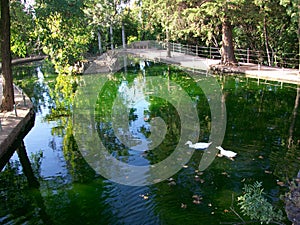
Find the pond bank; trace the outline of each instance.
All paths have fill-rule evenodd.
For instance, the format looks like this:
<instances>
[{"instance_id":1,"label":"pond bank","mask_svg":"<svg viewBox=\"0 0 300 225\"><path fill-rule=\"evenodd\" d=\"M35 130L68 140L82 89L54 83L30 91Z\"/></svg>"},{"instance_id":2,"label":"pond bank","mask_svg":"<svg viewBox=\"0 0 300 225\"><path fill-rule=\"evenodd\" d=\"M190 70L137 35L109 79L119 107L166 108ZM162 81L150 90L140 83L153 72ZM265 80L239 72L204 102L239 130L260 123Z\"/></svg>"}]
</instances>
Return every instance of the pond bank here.
<instances>
[{"instance_id":1,"label":"pond bank","mask_svg":"<svg viewBox=\"0 0 300 225\"><path fill-rule=\"evenodd\" d=\"M14 110L10 112L0 112L0 171L2 170L13 154L18 146L19 146L20 142L34 125L35 115L32 103L30 99L23 92L23 91L16 86L14 86L14 97L16 106ZM43 60L46 57L42 56L37 56L21 59L17 59L12 61L13 66L14 65L35 61ZM2 100L2 78L0 75L0 96ZM1 64L0 69L1 71Z\"/></svg>"},{"instance_id":2,"label":"pond bank","mask_svg":"<svg viewBox=\"0 0 300 225\"><path fill-rule=\"evenodd\" d=\"M112 61L111 56L116 55L116 53L123 54L125 53L154 61L162 62L170 64L178 65L185 69L189 70L193 72L198 71L204 71L209 70L214 73L231 74L244 74L246 77L260 79L275 81L287 83L300 84L300 75L298 69L279 68L264 66L259 66L255 64L249 63L241 63L236 67L232 67L228 66L220 65L220 60L211 59L198 57L181 53L175 52L171 52L171 57L167 57L167 50L149 49L127 49L125 50L115 50L113 54L109 54L109 61ZM106 62L105 55L102 55L93 61L89 67L85 72L90 74L93 73L105 72L109 72Z\"/></svg>"},{"instance_id":3,"label":"pond bank","mask_svg":"<svg viewBox=\"0 0 300 225\"><path fill-rule=\"evenodd\" d=\"M210 69L215 73L237 74L245 74L246 77L266 80L275 81L286 83L300 84L300 75L299 70L295 69L283 68L270 67L266 66L262 66L250 63L238 63L240 64L236 67L227 66L216 64L214 64L210 65Z\"/></svg>"},{"instance_id":4,"label":"pond bank","mask_svg":"<svg viewBox=\"0 0 300 225\"><path fill-rule=\"evenodd\" d=\"M27 96L23 94L21 90L15 87L14 91L16 107L16 110L9 112L0 112L0 120L1 124L0 129L0 171L1 171L15 151L19 144L18 140L22 140L33 126L34 124L35 115L32 104L30 100ZM2 85L2 79L0 79L0 85Z\"/></svg>"}]
</instances>

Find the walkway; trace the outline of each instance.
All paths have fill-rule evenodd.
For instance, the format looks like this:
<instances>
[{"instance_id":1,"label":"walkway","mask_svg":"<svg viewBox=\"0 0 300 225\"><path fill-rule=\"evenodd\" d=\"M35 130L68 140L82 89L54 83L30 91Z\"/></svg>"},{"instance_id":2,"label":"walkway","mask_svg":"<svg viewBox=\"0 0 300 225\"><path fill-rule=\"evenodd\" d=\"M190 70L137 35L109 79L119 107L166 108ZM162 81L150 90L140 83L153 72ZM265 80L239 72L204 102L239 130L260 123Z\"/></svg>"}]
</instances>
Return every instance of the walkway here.
<instances>
[{"instance_id":1,"label":"walkway","mask_svg":"<svg viewBox=\"0 0 300 225\"><path fill-rule=\"evenodd\" d=\"M22 92L19 88L15 87L14 92L15 97L16 109L11 112L0 112L0 172L11 157L18 146L29 130L33 127L35 115L32 104L29 98L25 95ZM0 76L0 96L2 101L2 79Z\"/></svg>"},{"instance_id":2,"label":"walkway","mask_svg":"<svg viewBox=\"0 0 300 225\"><path fill-rule=\"evenodd\" d=\"M127 49L127 52L133 55L148 59L155 61L159 61L168 63L178 65L185 68L199 70L205 70L209 69L210 66L214 64L218 64L221 60L216 60L204 58L188 55L182 53L176 52L171 52L171 57L167 57L167 52L166 50L146 49Z\"/></svg>"},{"instance_id":3,"label":"walkway","mask_svg":"<svg viewBox=\"0 0 300 225\"><path fill-rule=\"evenodd\" d=\"M299 70L297 69L277 68L265 66L260 66L250 63L240 63L238 67L231 67L220 65L219 66L220 60L216 60L204 58L199 57L176 52L171 52L171 58L168 58L166 50L148 49L127 49L128 53L144 58L156 61L160 61L173 64L179 65L184 68L191 70L208 70L217 71L226 73L231 74L238 73L245 74L246 77L252 78L263 79L282 82L288 83L299 84L300 86L300 77Z\"/></svg>"},{"instance_id":4,"label":"walkway","mask_svg":"<svg viewBox=\"0 0 300 225\"><path fill-rule=\"evenodd\" d=\"M0 172L6 164L29 130L33 127L35 115L32 104L30 100L19 88L15 86L14 89L14 93L15 103L16 107L14 111L10 112L0 112ZM24 58L12 60L12 65L14 65L36 61L43 60L46 56L36 56L32 57ZM3 91L2 82L2 77L0 74L0 104L1 106ZM0 72L1 70L1 62L0 64Z\"/></svg>"}]
</instances>

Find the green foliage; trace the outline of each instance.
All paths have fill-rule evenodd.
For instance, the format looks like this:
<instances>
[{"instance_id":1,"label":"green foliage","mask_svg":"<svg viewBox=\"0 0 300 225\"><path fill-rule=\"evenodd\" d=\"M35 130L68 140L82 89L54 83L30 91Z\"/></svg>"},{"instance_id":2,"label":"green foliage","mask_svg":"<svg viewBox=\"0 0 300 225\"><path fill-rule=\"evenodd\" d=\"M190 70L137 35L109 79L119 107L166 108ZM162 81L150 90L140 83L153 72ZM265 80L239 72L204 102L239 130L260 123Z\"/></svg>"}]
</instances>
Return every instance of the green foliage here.
<instances>
[{"instance_id":1,"label":"green foliage","mask_svg":"<svg viewBox=\"0 0 300 225\"><path fill-rule=\"evenodd\" d=\"M73 75L59 74L56 79L55 87L53 92L52 90L51 95L54 100L55 98L56 110L63 111L58 113L53 112L54 114L59 115L70 115L70 111L72 107L72 103L76 89L78 84L78 80L76 76Z\"/></svg>"},{"instance_id":2,"label":"green foliage","mask_svg":"<svg viewBox=\"0 0 300 225\"><path fill-rule=\"evenodd\" d=\"M82 59L84 54L89 50L98 51L97 35L100 30L103 47L110 44L108 27L113 25L114 35L114 43L120 45L122 41L121 34L121 24L124 24L128 41L133 41L132 37L136 37L136 40L147 40L151 39L166 40L201 45L212 45L217 47L221 46L222 20L228 19L233 28L233 36L235 48L247 48L266 51L266 44L271 54L286 52L293 53L290 57L296 57L299 53L299 19L298 0L236 0L228 1L220 0L208 1L158 0L149 0L137 1L129 7L128 0L80 0L76 1L64 0L37 0L33 9L24 7L20 0L11 0L11 47L13 55L17 57L23 57L37 53L41 50L48 55L55 67L56 72L66 74L72 73L71 66ZM266 29L268 36L263 35Z\"/></svg>"},{"instance_id":3,"label":"green foliage","mask_svg":"<svg viewBox=\"0 0 300 225\"><path fill-rule=\"evenodd\" d=\"M243 189L245 193L242 196L238 197L238 205L239 205L242 212L245 216L249 216L251 220L258 220L262 223L268 223L276 221L282 221L283 219L283 214L281 210L275 211L275 210L271 203L270 204L264 196L266 194L263 192L262 183L260 182L256 182L252 185L245 185Z\"/></svg>"},{"instance_id":4,"label":"green foliage","mask_svg":"<svg viewBox=\"0 0 300 225\"><path fill-rule=\"evenodd\" d=\"M128 44L129 44L138 40L139 39L135 36L129 36L128 39Z\"/></svg>"},{"instance_id":5,"label":"green foliage","mask_svg":"<svg viewBox=\"0 0 300 225\"><path fill-rule=\"evenodd\" d=\"M222 0L206 1L193 1L171 0L166 1L160 0L144 0L141 7L142 11L140 27L148 30L159 35L161 39L165 39L165 32L168 30L171 40L176 41L201 45L212 45L218 47L221 45L221 23L225 18L228 19L233 27L233 36L235 48L240 48L266 51L266 38L268 41L268 47L271 53L279 52L278 53L286 52L298 54L299 46L297 35L299 16L298 10L299 0L277 0L273 1L269 0L264 1L260 0L240 0L226 1ZM264 16L266 20L266 29L268 33L268 38L264 37Z\"/></svg>"},{"instance_id":6,"label":"green foliage","mask_svg":"<svg viewBox=\"0 0 300 225\"><path fill-rule=\"evenodd\" d=\"M31 165L33 172L34 173L36 177L40 177L41 170L41 166L42 160L44 157L43 152L44 151L40 150L39 151L35 153L31 153L30 156L30 161L32 162Z\"/></svg>"},{"instance_id":7,"label":"green foliage","mask_svg":"<svg viewBox=\"0 0 300 225\"><path fill-rule=\"evenodd\" d=\"M82 59L85 52L87 52L91 35L83 12L81 9L82 5L82 1L77 1L75 3L63 0L60 1L37 1L36 9L36 33L40 40L44 51L50 58L55 67L56 73L67 74L73 73L72 72L71 66Z\"/></svg>"},{"instance_id":8,"label":"green foliage","mask_svg":"<svg viewBox=\"0 0 300 225\"><path fill-rule=\"evenodd\" d=\"M24 6L20 0L13 0L10 4L11 26L11 49L13 56L18 57L23 57L27 56L35 51L36 38L34 35L34 26L33 15L29 8L26 10Z\"/></svg>"},{"instance_id":9,"label":"green foliage","mask_svg":"<svg viewBox=\"0 0 300 225\"><path fill-rule=\"evenodd\" d=\"M67 162L68 168L71 175L74 183L75 182L84 183L92 181L95 177L95 172L85 160L82 155L78 148L75 138L73 134L73 125L72 120L68 120L67 124L66 125L65 134L63 142L63 150L64 156Z\"/></svg>"}]
</instances>

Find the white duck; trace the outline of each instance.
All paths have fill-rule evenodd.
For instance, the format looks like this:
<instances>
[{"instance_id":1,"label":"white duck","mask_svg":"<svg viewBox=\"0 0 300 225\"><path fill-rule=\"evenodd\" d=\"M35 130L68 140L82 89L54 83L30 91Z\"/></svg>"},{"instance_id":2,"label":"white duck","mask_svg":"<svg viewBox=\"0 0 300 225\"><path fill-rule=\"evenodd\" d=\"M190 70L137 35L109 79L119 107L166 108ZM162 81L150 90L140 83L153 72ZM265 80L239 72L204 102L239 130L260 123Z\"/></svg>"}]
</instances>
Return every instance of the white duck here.
<instances>
[{"instance_id":1,"label":"white duck","mask_svg":"<svg viewBox=\"0 0 300 225\"><path fill-rule=\"evenodd\" d=\"M237 153L232 151L223 149L221 146L219 146L215 147L219 150L220 150L220 154L227 157L232 159L232 158L236 157Z\"/></svg>"},{"instance_id":2,"label":"white duck","mask_svg":"<svg viewBox=\"0 0 300 225\"><path fill-rule=\"evenodd\" d=\"M189 145L189 148L195 148L193 149L203 150L208 148L212 143L212 142L207 143L203 142L199 142L194 144L190 141L188 141L184 144L187 145Z\"/></svg>"}]
</instances>

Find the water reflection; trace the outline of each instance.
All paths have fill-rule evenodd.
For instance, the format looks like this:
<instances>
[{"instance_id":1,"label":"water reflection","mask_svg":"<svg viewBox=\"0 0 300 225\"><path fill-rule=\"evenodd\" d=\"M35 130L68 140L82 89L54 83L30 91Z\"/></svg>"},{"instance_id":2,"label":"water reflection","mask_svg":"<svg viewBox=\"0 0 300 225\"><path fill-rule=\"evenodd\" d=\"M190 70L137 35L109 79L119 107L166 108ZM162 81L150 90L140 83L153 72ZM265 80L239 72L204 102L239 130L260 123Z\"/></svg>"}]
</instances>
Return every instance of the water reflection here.
<instances>
[{"instance_id":1,"label":"water reflection","mask_svg":"<svg viewBox=\"0 0 300 225\"><path fill-rule=\"evenodd\" d=\"M122 80L118 92L117 97L114 103L112 111L114 114L112 117L113 129L117 138L123 143L127 146L131 146L131 150L140 151L144 152L149 149L149 142L146 137L140 129L147 130L151 129L148 122L147 124L147 115L145 114L149 109L150 104L148 98L145 96L144 91L146 87L146 79L144 75L140 74L135 78L130 86L127 80ZM119 109L120 105L126 107L126 109ZM128 119L128 114L130 114L130 122Z\"/></svg>"},{"instance_id":2,"label":"water reflection","mask_svg":"<svg viewBox=\"0 0 300 225\"><path fill-rule=\"evenodd\" d=\"M222 87L227 110L227 128L223 147L238 152L238 156L234 162L223 158L216 158L209 168L202 173L197 169L203 152L195 152L189 163L170 179L154 185L142 187L130 187L111 182L96 174L83 158L74 138L73 123L71 118L55 112L57 100L51 92L54 90L53 76L42 66L36 71L34 66L27 75L20 68L17 78L21 85L30 95L35 105L37 113L35 126L24 141L28 154L43 152L43 156L39 162L31 162L41 169L33 171L40 184L39 194L29 188L26 180L18 165L9 164L0 177L0 223L27 223L31 224L51 222L51 224L206 224L218 224L222 222L239 222L238 218L229 208L232 203L232 193L235 197L241 193L244 183L252 183L257 180L262 182L270 201L278 207L283 207L279 197L286 189L277 184L278 180L284 182L296 176L300 168L299 159L300 122L298 113L299 109L299 87L291 85L282 85L275 82L265 83L239 76L231 77L218 77ZM95 106L95 119L98 124L90 129L96 129L98 134L113 156L125 162L135 160L136 165L154 164L161 161L170 155L178 141L180 133L179 115L174 106L163 99L148 96L145 90L145 77L160 75L164 78L177 83L188 92L198 110L201 140L207 141L210 134L211 117L208 103L204 94L188 76L178 69L162 65L151 66L138 61L127 68L127 73L121 72L114 75L97 98L106 102ZM128 128L121 127L119 137L111 120L113 106L114 99L121 101L127 110ZM153 133L151 119L160 117L168 127L160 147L147 152L151 145L149 137ZM125 135L121 132L127 132L137 140L136 144L123 145L120 139ZM201 196L201 204L195 204L192 199L194 195Z\"/></svg>"}]
</instances>

